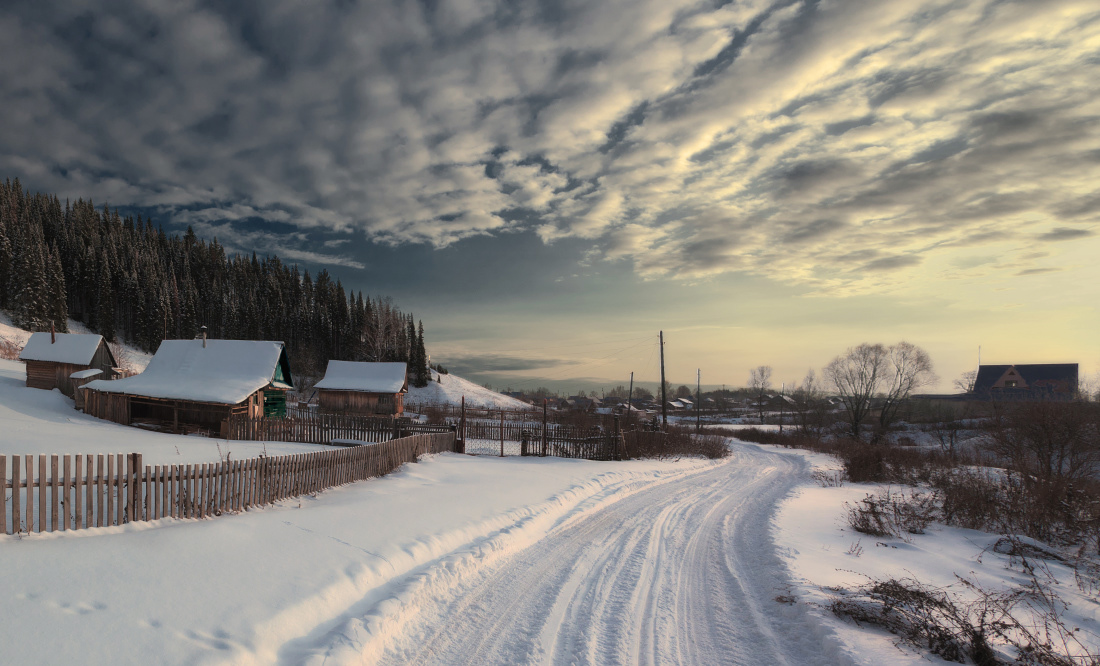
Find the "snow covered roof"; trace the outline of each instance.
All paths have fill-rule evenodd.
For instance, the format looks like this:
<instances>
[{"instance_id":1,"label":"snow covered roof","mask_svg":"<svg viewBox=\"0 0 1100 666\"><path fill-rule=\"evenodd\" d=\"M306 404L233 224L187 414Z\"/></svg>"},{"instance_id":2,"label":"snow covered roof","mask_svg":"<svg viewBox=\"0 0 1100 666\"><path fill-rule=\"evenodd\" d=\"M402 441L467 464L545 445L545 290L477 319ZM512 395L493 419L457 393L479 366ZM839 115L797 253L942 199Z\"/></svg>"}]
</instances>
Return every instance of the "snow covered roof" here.
<instances>
[{"instance_id":1,"label":"snow covered roof","mask_svg":"<svg viewBox=\"0 0 1100 666\"><path fill-rule=\"evenodd\" d=\"M93 368L74 372L70 375L70 379L82 379L92 377L97 375L102 374L102 369L97 369Z\"/></svg>"},{"instance_id":2,"label":"snow covered roof","mask_svg":"<svg viewBox=\"0 0 1100 666\"><path fill-rule=\"evenodd\" d=\"M377 393L399 393L406 389L406 364L401 362L358 362L329 360L324 378L316 384L314 388Z\"/></svg>"},{"instance_id":3,"label":"snow covered roof","mask_svg":"<svg viewBox=\"0 0 1100 666\"><path fill-rule=\"evenodd\" d=\"M282 341L208 340L204 349L203 340L164 340L143 373L114 381L96 380L87 384L86 388L98 391L148 397L226 404L238 404L256 391L271 384L290 385L291 379Z\"/></svg>"},{"instance_id":4,"label":"snow covered roof","mask_svg":"<svg viewBox=\"0 0 1100 666\"><path fill-rule=\"evenodd\" d=\"M32 334L23 350L19 356L19 360L45 361L81 365L86 365L90 364L100 343L103 339L101 335L95 334L71 334L61 333L55 334L56 342L51 344L51 334L47 332L37 332Z\"/></svg>"}]
</instances>

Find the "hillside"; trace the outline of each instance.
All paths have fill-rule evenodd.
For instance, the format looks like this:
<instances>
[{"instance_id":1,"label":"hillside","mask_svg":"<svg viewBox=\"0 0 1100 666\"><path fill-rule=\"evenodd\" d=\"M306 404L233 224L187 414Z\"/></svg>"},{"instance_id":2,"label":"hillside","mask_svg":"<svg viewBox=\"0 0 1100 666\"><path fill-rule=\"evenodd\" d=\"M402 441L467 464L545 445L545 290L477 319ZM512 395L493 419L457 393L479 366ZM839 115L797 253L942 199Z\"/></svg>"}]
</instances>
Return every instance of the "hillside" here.
<instances>
[{"instance_id":1,"label":"hillside","mask_svg":"<svg viewBox=\"0 0 1100 666\"><path fill-rule=\"evenodd\" d=\"M486 388L475 383L452 374L440 374L432 370L431 380L426 387L417 388L410 385L405 405L438 404L459 405L464 395L468 406L508 409L522 409L531 407L525 403Z\"/></svg>"}]
</instances>

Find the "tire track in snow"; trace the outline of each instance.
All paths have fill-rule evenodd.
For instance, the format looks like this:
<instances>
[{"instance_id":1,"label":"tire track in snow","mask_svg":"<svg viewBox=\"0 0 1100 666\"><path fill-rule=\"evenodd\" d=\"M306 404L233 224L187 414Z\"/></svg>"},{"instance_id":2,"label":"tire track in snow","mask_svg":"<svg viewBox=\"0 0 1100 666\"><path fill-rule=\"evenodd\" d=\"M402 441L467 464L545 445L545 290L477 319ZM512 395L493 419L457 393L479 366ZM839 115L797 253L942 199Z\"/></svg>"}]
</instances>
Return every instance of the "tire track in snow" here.
<instances>
[{"instance_id":1,"label":"tire track in snow","mask_svg":"<svg viewBox=\"0 0 1100 666\"><path fill-rule=\"evenodd\" d=\"M414 616L388 643L380 664L526 663L565 664L838 664L852 661L828 632L813 620L804 606L777 603L774 597L787 591L786 569L775 554L770 535L771 517L776 505L805 474L802 458L740 446L726 463L644 489L555 527L539 542L463 580L455 588L407 611Z\"/></svg>"}]
</instances>

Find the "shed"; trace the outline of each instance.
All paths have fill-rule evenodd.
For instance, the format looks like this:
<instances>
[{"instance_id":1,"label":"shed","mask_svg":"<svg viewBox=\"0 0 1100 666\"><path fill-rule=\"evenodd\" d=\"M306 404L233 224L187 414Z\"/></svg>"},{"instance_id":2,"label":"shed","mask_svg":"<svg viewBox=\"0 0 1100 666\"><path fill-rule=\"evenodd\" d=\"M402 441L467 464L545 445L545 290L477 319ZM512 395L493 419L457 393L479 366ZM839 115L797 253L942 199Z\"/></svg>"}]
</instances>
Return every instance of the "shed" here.
<instances>
[{"instance_id":1,"label":"shed","mask_svg":"<svg viewBox=\"0 0 1100 666\"><path fill-rule=\"evenodd\" d=\"M97 334L78 334L39 332L32 334L19 356L26 364L26 386L48 390L56 388L71 398L74 394L73 374L88 370L99 370L107 380L118 375L115 368L117 362L102 336Z\"/></svg>"},{"instance_id":2,"label":"shed","mask_svg":"<svg viewBox=\"0 0 1100 666\"><path fill-rule=\"evenodd\" d=\"M286 416L286 393L293 385L288 359L282 341L196 340L164 340L143 373L112 381L95 380L85 385L85 413L127 425L140 423L170 427L174 432L193 431L220 432L221 426L233 415L249 417Z\"/></svg>"},{"instance_id":3,"label":"shed","mask_svg":"<svg viewBox=\"0 0 1100 666\"><path fill-rule=\"evenodd\" d=\"M325 375L314 387L318 392L319 407L323 410L342 413L370 415L400 415L404 412L403 399L408 390L407 365L401 362L360 362L329 360Z\"/></svg>"}]
</instances>

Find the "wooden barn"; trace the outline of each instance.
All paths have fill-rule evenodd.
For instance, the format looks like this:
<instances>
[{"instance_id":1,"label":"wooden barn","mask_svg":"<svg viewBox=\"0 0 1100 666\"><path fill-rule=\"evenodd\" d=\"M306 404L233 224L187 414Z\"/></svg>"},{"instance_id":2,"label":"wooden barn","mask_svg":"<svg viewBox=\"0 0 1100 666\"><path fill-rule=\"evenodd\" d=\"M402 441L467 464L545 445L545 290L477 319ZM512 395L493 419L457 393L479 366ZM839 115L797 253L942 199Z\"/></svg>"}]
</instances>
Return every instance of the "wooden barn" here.
<instances>
[{"instance_id":1,"label":"wooden barn","mask_svg":"<svg viewBox=\"0 0 1100 666\"><path fill-rule=\"evenodd\" d=\"M90 371L99 371L101 379L112 379L118 374L116 369L117 363L104 338L97 334L73 334L46 332L33 333L19 356L26 364L26 386L48 390L56 388L71 398L74 394L73 373L86 377Z\"/></svg>"},{"instance_id":2,"label":"wooden barn","mask_svg":"<svg viewBox=\"0 0 1100 666\"><path fill-rule=\"evenodd\" d=\"M204 432L217 435L231 415L254 416L286 416L286 394L293 384L287 356L282 341L195 340L164 340L143 373L114 381L92 381L84 386L85 413L126 425L139 424L177 432Z\"/></svg>"},{"instance_id":3,"label":"wooden barn","mask_svg":"<svg viewBox=\"0 0 1100 666\"><path fill-rule=\"evenodd\" d=\"M403 411L403 399L408 390L407 367L403 362L356 362L329 360L324 378L316 384L321 410L342 413L370 415L401 415Z\"/></svg>"}]
</instances>

